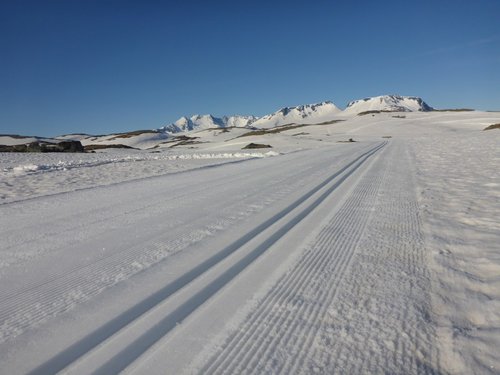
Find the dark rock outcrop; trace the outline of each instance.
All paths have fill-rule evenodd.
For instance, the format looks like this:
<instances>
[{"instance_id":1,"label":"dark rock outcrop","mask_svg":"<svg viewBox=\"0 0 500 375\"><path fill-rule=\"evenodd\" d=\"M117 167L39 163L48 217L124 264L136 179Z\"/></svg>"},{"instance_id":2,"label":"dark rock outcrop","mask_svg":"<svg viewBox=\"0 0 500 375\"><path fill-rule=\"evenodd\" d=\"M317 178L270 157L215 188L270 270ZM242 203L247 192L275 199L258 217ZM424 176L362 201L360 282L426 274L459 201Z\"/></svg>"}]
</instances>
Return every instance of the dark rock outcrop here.
<instances>
[{"instance_id":1,"label":"dark rock outcrop","mask_svg":"<svg viewBox=\"0 0 500 375\"><path fill-rule=\"evenodd\" d=\"M80 141L75 141L72 140L68 141L63 141L56 143L52 143L39 141L26 144L16 145L0 145L0 152L40 152L44 153L49 152L70 152L68 153L84 152L84 148Z\"/></svg>"},{"instance_id":2,"label":"dark rock outcrop","mask_svg":"<svg viewBox=\"0 0 500 375\"><path fill-rule=\"evenodd\" d=\"M243 149L251 149L268 148L272 148L272 146L270 145L254 143L249 143L249 144L242 148Z\"/></svg>"},{"instance_id":3,"label":"dark rock outcrop","mask_svg":"<svg viewBox=\"0 0 500 375\"><path fill-rule=\"evenodd\" d=\"M105 149L113 148L118 149L116 148L127 149L137 149L135 148L127 145L121 144L89 144L84 147L85 151L91 151Z\"/></svg>"}]
</instances>

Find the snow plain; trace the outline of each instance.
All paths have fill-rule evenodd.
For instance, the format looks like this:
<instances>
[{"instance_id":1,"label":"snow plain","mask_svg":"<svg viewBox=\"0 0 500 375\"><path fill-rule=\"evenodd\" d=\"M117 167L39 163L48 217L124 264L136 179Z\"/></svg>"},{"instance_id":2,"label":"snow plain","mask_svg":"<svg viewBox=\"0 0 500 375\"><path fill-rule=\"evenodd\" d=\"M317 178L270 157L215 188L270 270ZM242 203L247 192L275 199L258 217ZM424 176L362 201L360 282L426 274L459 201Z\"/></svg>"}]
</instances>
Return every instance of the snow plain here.
<instances>
[{"instance_id":1,"label":"snow plain","mask_svg":"<svg viewBox=\"0 0 500 375\"><path fill-rule=\"evenodd\" d=\"M202 143L160 151L112 150L91 154L0 154L0 355L1 372L8 374L213 373L314 373L497 374L500 370L500 245L500 130L482 131L483 127L500 122L500 113L472 112L434 112L353 116L333 124L305 126L271 134L238 137L243 130L218 131L203 130L195 134ZM249 142L269 144L273 149L241 150Z\"/></svg>"}]
</instances>

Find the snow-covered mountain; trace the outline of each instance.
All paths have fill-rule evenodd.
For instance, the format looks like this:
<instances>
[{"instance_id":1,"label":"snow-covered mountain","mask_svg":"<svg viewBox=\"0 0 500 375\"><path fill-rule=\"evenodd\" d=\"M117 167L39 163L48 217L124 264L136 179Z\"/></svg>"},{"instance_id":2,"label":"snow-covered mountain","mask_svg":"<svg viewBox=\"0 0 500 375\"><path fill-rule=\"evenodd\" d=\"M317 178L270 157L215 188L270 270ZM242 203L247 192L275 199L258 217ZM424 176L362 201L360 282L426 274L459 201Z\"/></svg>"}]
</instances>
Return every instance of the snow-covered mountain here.
<instances>
[{"instance_id":1,"label":"snow-covered mountain","mask_svg":"<svg viewBox=\"0 0 500 375\"><path fill-rule=\"evenodd\" d=\"M188 132L216 128L240 128L234 131L242 131L241 128L264 129L268 129L289 124L322 124L352 116L369 111L407 112L422 111L430 111L434 110L419 97L391 95L376 96L350 102L345 110L341 110L332 101L326 101L314 104L309 104L283 108L273 113L259 118L255 116L243 116L239 115L216 117L212 115L194 115L190 117L182 117L176 121L155 130L139 130L113 134L103 135L71 134L50 139L43 139L39 137L27 137L16 135L0 135L0 145L10 146L25 145L35 142L56 143L69 140L78 141L88 150L109 147L148 149L174 143L176 138L175 133Z\"/></svg>"},{"instance_id":2,"label":"snow-covered mountain","mask_svg":"<svg viewBox=\"0 0 500 375\"><path fill-rule=\"evenodd\" d=\"M368 111L379 111L402 112L427 111L431 111L433 108L428 105L421 98L417 97L392 95L384 95L375 97L367 98L350 102L347 107L343 112L343 114L356 114Z\"/></svg>"},{"instance_id":3,"label":"snow-covered mountain","mask_svg":"<svg viewBox=\"0 0 500 375\"><path fill-rule=\"evenodd\" d=\"M270 128L282 125L295 123L296 124L315 124L334 120L341 111L332 101L326 101L315 104L303 105L292 107L285 107L272 114L264 116L260 118L252 124L253 127L262 128Z\"/></svg>"},{"instance_id":4,"label":"snow-covered mountain","mask_svg":"<svg viewBox=\"0 0 500 375\"><path fill-rule=\"evenodd\" d=\"M319 103L283 108L269 115L264 116L260 118L253 116L229 116L217 117L210 115L195 115L189 118L184 116L172 123L157 129L162 132L173 133L213 128L236 127L244 127L271 128L277 126L294 123L307 124L319 123L323 122L330 121L342 111L329 101Z\"/></svg>"},{"instance_id":5,"label":"snow-covered mountain","mask_svg":"<svg viewBox=\"0 0 500 375\"><path fill-rule=\"evenodd\" d=\"M314 104L309 104L283 108L271 114L259 118L254 116L230 116L216 117L210 114L204 115L196 115L189 117L182 117L173 123L163 126L157 130L164 133L175 133L213 128L236 127L271 128L278 126L289 124L318 124L328 122L339 118L345 115L355 115L362 112L369 111L385 111L398 112L429 111L433 109L420 98L416 97L391 95L384 95L350 102L345 110L341 110L332 101L326 101Z\"/></svg>"},{"instance_id":6,"label":"snow-covered mountain","mask_svg":"<svg viewBox=\"0 0 500 375\"><path fill-rule=\"evenodd\" d=\"M162 127L158 130L165 132L172 133L213 128L236 127L246 127L253 123L258 118L254 116L231 116L215 117L209 114L205 115L194 115L189 118L184 116L172 123Z\"/></svg>"}]
</instances>

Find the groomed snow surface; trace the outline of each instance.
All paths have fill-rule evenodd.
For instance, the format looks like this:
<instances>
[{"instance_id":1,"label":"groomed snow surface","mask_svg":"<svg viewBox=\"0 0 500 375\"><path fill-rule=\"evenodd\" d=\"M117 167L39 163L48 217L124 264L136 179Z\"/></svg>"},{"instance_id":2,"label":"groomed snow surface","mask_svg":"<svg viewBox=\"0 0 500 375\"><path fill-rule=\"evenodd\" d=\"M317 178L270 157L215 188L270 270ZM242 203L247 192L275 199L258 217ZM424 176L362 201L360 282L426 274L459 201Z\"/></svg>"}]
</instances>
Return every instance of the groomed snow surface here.
<instances>
[{"instance_id":1,"label":"groomed snow surface","mask_svg":"<svg viewBox=\"0 0 500 375\"><path fill-rule=\"evenodd\" d=\"M240 129L222 133L212 130L195 133L202 142L173 150L104 150L94 154L0 154L0 366L2 374L113 374L121 372L135 374L236 374L240 373L269 374L375 374L498 374L500 370L500 220L500 130L482 131L483 127L500 122L500 113L465 112L459 113L433 112L356 116L334 124L302 126L277 133L238 137ZM250 142L272 145L272 149L240 150Z\"/></svg>"}]
</instances>

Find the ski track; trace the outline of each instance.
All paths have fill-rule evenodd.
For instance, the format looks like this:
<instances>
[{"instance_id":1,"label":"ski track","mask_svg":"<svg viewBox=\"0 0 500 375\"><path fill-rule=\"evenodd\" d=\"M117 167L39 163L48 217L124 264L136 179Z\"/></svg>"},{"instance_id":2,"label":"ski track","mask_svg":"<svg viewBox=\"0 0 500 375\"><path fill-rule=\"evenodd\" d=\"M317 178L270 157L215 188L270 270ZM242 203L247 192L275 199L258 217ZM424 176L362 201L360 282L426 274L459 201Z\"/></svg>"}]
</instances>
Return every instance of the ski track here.
<instances>
[{"instance_id":1,"label":"ski track","mask_svg":"<svg viewBox=\"0 0 500 375\"><path fill-rule=\"evenodd\" d=\"M28 328L75 307L75 303L87 300L113 285L181 250L238 222L275 201L281 199L295 189L302 178L295 179L296 183L291 183L288 176L271 182L267 199L258 206L245 201L255 202L255 197L262 193L258 188L249 193L235 196L228 195L227 205L222 211L222 219L207 224L201 215L192 222L190 228L178 230L172 229L167 235L155 236L156 227L151 228L152 239L142 233L140 237L129 242L127 246L109 254L104 254L90 263L78 264L74 267L62 273L56 269L45 275L42 284L37 279L13 290L6 290L0 297L0 342L18 335ZM245 174L210 183L210 189L205 186L188 194L181 191L169 199L172 204L159 208L157 203L142 204L119 215L123 217L134 213L136 219L154 221L154 216L174 207L185 209L185 205L178 202L187 199L192 207L203 201L206 211L214 211L218 210L216 199L211 205L206 192L224 193L223 187L228 187L237 180L250 178L251 172ZM27 246L35 242L40 242L36 228L24 227L22 231L29 234L18 245ZM58 231L82 231L82 225L74 226L73 221L66 218L61 221L63 228ZM83 224L88 227L94 227L118 218L106 215L102 219ZM44 238L54 237L54 233L47 233ZM98 209L92 209L88 217L94 217L94 211ZM308 173L310 168L304 168L303 173ZM168 225L162 224L163 229L169 229ZM54 247L63 247L67 243L63 243ZM111 205L109 212L116 212ZM116 237L116 231L108 236ZM108 243L100 237L99 242ZM121 234L126 235L128 228ZM192 227L201 229L192 230ZM8 245L5 250L10 250Z\"/></svg>"},{"instance_id":2,"label":"ski track","mask_svg":"<svg viewBox=\"0 0 500 375\"><path fill-rule=\"evenodd\" d=\"M413 373L426 374L441 373L437 364L439 355L434 346L435 335L431 313L430 294L431 289L426 250L422 234L420 214L415 191L414 170L406 150L400 144L396 154L398 158L390 158L391 164L383 181L376 207L377 216L368 229L364 241L361 241L353 267L344 279L337 305L329 309L330 319L334 322L341 317L349 317L349 321L334 324L335 331L346 332L345 340L334 342L330 350L337 353L327 367L345 369L346 373Z\"/></svg>"},{"instance_id":3,"label":"ski track","mask_svg":"<svg viewBox=\"0 0 500 375\"><path fill-rule=\"evenodd\" d=\"M194 270L187 273L178 280L167 286L161 294L154 298L154 302L145 302L134 308L134 313L113 329L106 326L93 333L81 343L77 343L74 348L69 348L32 371L31 374L40 374L62 370L73 362L78 366L78 359L83 356L83 361L88 350L93 356L92 347L99 349L106 346L106 340L109 336L111 345L114 341L114 337L123 333L127 337L127 330L141 324L140 318L144 316L147 320L147 313L166 301L176 291L183 287L188 285L200 275L210 272L219 262L227 257L269 226L283 218L284 224L276 231L271 231L265 238L262 244L253 249L239 261L225 270L217 277L199 290L195 289L185 302L175 307L173 311L156 323L152 322L146 323L150 328L101 365L94 372L104 374L120 372L164 336L188 315L229 282L280 238L303 219L369 158L382 147L386 144L382 143L364 152L350 161L321 183L308 192L298 200L234 243L221 251L223 258L215 262L209 261L198 266L199 270ZM297 214L293 214L293 210L312 196L327 187L327 191ZM98 337L101 342L94 342L94 337Z\"/></svg>"},{"instance_id":4,"label":"ski track","mask_svg":"<svg viewBox=\"0 0 500 375\"><path fill-rule=\"evenodd\" d=\"M183 208L186 201L192 202L196 200L201 201L206 198L207 187L194 188L186 192L184 186L175 187L172 194L160 205L154 200L149 197L142 197L135 202L129 203L125 211L119 209L123 202L107 203L105 211L102 206L91 207L85 211L85 216L94 219L81 223L82 211L69 217L56 218L53 222L53 227L49 230L40 227L38 220L31 224L20 225L10 228L7 222L2 232L4 245L2 251L7 253L11 248L20 246L27 247L35 243L39 248L43 240L50 238L52 248L62 247L56 241L54 245L54 238L61 232L80 232L79 240L86 237L85 229L91 226L95 236L95 227L99 228L103 224L107 222L114 222L118 219L133 216L135 224L142 218L149 219L165 212L165 210L173 209L179 206L179 199ZM226 187L243 178L249 178L250 174L234 176L229 176L223 181L206 181L210 191L219 193ZM12 214L20 210L25 212L22 206L13 205ZM24 234L20 243L18 234L21 229ZM9 210L10 206L4 207L6 216L10 214ZM39 252L45 254L48 250L42 247ZM0 266L11 265L2 260ZM102 232L106 232L110 227L103 226ZM146 178L141 181L154 180L153 178ZM61 244L66 245L63 238ZM274 184L278 187L279 180Z\"/></svg>"},{"instance_id":5,"label":"ski track","mask_svg":"<svg viewBox=\"0 0 500 375\"><path fill-rule=\"evenodd\" d=\"M201 161L193 159L218 157L245 158L252 154L187 152L185 156L132 151L82 155L4 155L0 167L0 374L142 374L146 373L265 374L498 374L497 346L498 336L498 274L496 202L498 187L496 131L482 132L485 126L498 122L498 113L472 112L463 114L427 113L384 114L347 118L331 127L311 126L307 132L276 134L276 149L285 152L274 158ZM215 133L208 138L207 150L239 148L246 140L209 145ZM345 142L347 135L357 142Z\"/></svg>"},{"instance_id":6,"label":"ski track","mask_svg":"<svg viewBox=\"0 0 500 375\"><path fill-rule=\"evenodd\" d=\"M270 356L285 343L289 345L292 340L292 336L301 336L299 330L305 331L297 321L306 317L314 321L318 314L319 303L308 304L306 299L301 297L304 293L304 289L311 287L311 275L316 274L321 275L328 268L332 268L337 278L341 279L343 271L352 253L350 248L346 250L345 246L353 246L365 223L362 216L353 219L352 214L373 185L358 189L335 217L328 227L322 230L312 250L301 260L297 269L287 275L270 293L262 303L262 308L249 321L241 331L240 337L236 337L226 346L230 349L227 355L221 355L220 360L202 371L208 373L215 372L219 369L223 369L222 373L236 373L241 372L245 369L253 369L257 372L266 370L266 361L274 362ZM317 287L314 291L315 295L309 297L311 301L322 301L328 292L335 292L334 286L330 290ZM330 230L330 226L343 229L347 227L348 233L339 233L338 229ZM329 254L329 248L341 249L340 253ZM333 259L333 264L328 264L328 258ZM280 370L272 367L267 370ZM310 340L302 340L303 343ZM352 227L353 222L357 224ZM316 282L321 283L322 279Z\"/></svg>"},{"instance_id":7,"label":"ski track","mask_svg":"<svg viewBox=\"0 0 500 375\"><path fill-rule=\"evenodd\" d=\"M263 192L258 186L232 198L228 194L228 204L221 212L220 218L207 227L200 214L187 230L149 238L158 228L153 226L143 235L128 241L126 246L96 257L89 263L84 256L74 267L60 271L54 268L40 280L36 278L12 289L4 288L0 301L0 329L2 341L14 338L26 330L75 307L76 303L84 302L109 287L157 263L166 257L233 225L267 206L283 199L296 190L307 188L305 175L313 182L325 174L325 168L305 162L298 157L291 176L285 173L267 185L268 196L264 201L255 199ZM104 210L91 205L86 213L91 219L75 225L72 216L54 217L55 230L47 234L36 226L36 218L17 229L27 236L16 237L16 231L7 225L2 231L7 243L7 249L1 248L4 255L11 247L32 245L38 236L38 241L54 237L61 232L67 231L76 233L72 239L102 226L102 232L111 228L106 222L121 219L127 224L127 215L135 214L134 224L147 222L170 206L157 207L154 197L143 201L138 200L120 210L120 202L110 202ZM381 146L363 146L353 153L341 156L326 168L334 173L331 177L315 187L277 216L284 215L327 184L338 175L350 167L355 168ZM210 202L210 191L222 195L235 180L251 178L256 170L251 170L246 173L219 181L215 178L210 184L210 189L203 187L205 193L193 199L192 194L184 194L181 186L176 195L169 197L178 209L186 209L179 201L184 199L192 205ZM8 216L10 211L28 215L32 206L38 207L39 203L37 199L3 206L4 211ZM90 244L116 238L117 234L126 235L127 231L114 222L111 233L100 235L99 230ZM63 249L69 244L55 238L48 253ZM45 198L57 202L66 197L64 195ZM208 211L217 210L216 203L209 204ZM176 222L170 227L183 227ZM271 221L278 219L274 216Z\"/></svg>"},{"instance_id":8,"label":"ski track","mask_svg":"<svg viewBox=\"0 0 500 375\"><path fill-rule=\"evenodd\" d=\"M5 288L0 297L0 345L96 296L112 286L154 266L220 232L224 232L258 214L266 219L248 227L221 248L216 249L153 292L104 324L92 328L71 345L52 353L28 372L33 375L59 372L107 374L118 373L147 361L149 351L160 349L162 342L178 325L267 252L273 251L273 246L309 216L346 181L347 192L327 216L321 218L317 236L303 245L299 259L268 290L235 331L227 333L225 340L211 343L214 355L193 370L205 374L244 374L374 373L439 374L439 353L434 343L435 335L430 303L430 280L415 188L413 163L403 141L384 141L355 148L338 156L334 162L327 156L320 162L311 163L300 157L288 156L297 163L262 186L254 182L243 192L236 192L230 186L243 186L242 181L259 181L258 165L222 179L216 176L200 187L185 191L181 183L171 187L169 201L158 204L162 190L131 203L122 209L119 201L110 200L105 208L94 206L88 208L91 219L75 225L69 216L55 217L56 228L42 237L48 239L65 230L81 236L93 232L97 236L83 244L88 247L98 247L101 242L115 247L106 252L81 259L61 271L51 270L42 280L35 278L12 290ZM42 233L34 220L18 230L29 233L26 239L16 240L15 228L5 227L8 249L32 245ZM172 216L190 209L194 212L188 224L186 219L152 225L148 224L162 219L167 210ZM42 254L56 256L69 243L54 238L51 249L42 248ZM20 209L26 216L35 201L3 206L6 211ZM138 236L127 236L131 223L144 231ZM219 193L227 196L225 208L220 209ZM132 181L127 192L141 187ZM128 240L114 244L113 239L123 237ZM151 183L161 185L162 181L152 178ZM33 258L17 260L21 265ZM64 200L64 196L44 199Z\"/></svg>"},{"instance_id":9,"label":"ski track","mask_svg":"<svg viewBox=\"0 0 500 375\"><path fill-rule=\"evenodd\" d=\"M369 168L343 205L322 230L295 267L278 282L252 312L238 331L228 338L218 353L201 369L200 373L226 374L243 373L255 374L328 373L381 373L430 374L437 373L438 353L432 351L434 334L430 324L429 288L430 284L425 258L425 253L410 161L401 144L393 142L390 147L377 157L378 168Z\"/></svg>"}]
</instances>

